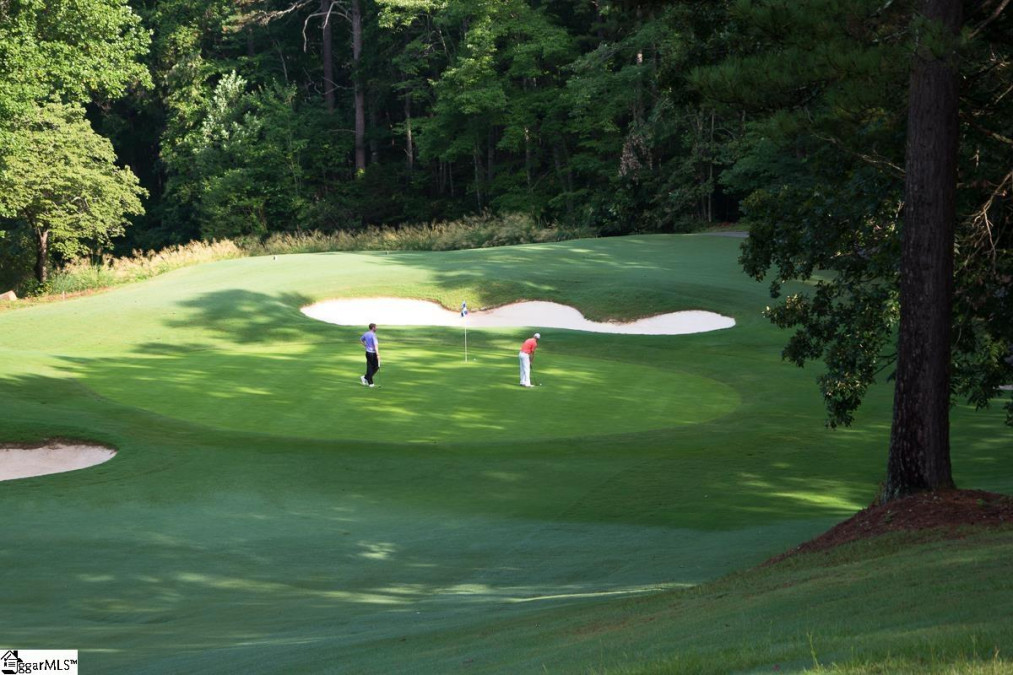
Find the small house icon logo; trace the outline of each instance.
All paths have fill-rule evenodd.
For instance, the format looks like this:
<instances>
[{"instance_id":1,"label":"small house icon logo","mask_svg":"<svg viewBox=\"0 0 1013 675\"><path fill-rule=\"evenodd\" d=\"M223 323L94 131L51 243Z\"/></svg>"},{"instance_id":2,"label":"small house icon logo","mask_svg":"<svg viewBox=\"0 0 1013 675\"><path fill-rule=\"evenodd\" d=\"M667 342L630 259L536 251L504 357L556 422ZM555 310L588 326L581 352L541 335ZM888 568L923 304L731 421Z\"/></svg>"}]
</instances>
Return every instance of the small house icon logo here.
<instances>
[{"instance_id":1,"label":"small house icon logo","mask_svg":"<svg viewBox=\"0 0 1013 675\"><path fill-rule=\"evenodd\" d=\"M17 650L8 650L0 658L0 671L5 675L14 675L19 672L18 665L25 663L19 658Z\"/></svg>"}]
</instances>

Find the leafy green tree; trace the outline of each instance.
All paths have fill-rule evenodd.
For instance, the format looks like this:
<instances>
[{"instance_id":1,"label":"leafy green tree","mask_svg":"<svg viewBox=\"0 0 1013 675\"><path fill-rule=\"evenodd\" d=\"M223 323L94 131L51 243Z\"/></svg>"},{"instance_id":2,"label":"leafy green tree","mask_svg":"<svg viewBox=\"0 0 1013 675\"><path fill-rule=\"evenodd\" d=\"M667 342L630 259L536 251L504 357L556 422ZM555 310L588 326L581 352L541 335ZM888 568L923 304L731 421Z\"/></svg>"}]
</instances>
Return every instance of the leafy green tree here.
<instances>
[{"instance_id":1,"label":"leafy green tree","mask_svg":"<svg viewBox=\"0 0 1013 675\"><path fill-rule=\"evenodd\" d=\"M71 260L100 249L113 237L122 234L129 221L126 216L142 212L140 199L144 192L129 169L117 166L111 143L94 132L79 106L51 103L37 109L15 133L14 151L5 156L0 168L0 216L29 232L35 243L35 276L40 285L46 283L51 251L64 260Z\"/></svg>"},{"instance_id":2,"label":"leafy green tree","mask_svg":"<svg viewBox=\"0 0 1013 675\"><path fill-rule=\"evenodd\" d=\"M10 190L33 187L19 182L19 175L43 169L32 150L48 120L51 129L60 120L79 134L74 142L86 147L101 145L90 128L86 133L80 125L70 120L72 113L58 114L51 108L39 109L53 100L69 104L85 104L93 100L107 101L121 96L133 85L146 85L150 80L147 71L138 61L147 49L149 38L138 17L124 0L23 0L16 2L0 2L0 162ZM4 257L9 259L8 269L22 270L18 261L10 258L26 250L24 231L0 223L0 235L6 230ZM39 197L36 192L22 194L8 193L1 197L6 215L21 213L15 205L28 204ZM47 245L34 247L42 262L36 260L35 275L41 278L46 274ZM69 256L76 248L73 234L65 243L57 231L54 244ZM9 282L18 283L17 274L12 274ZM104 155L96 155L96 162L106 161ZM32 166L18 166L25 160L33 162ZM96 224L98 230L104 229L106 225Z\"/></svg>"},{"instance_id":3,"label":"leafy green tree","mask_svg":"<svg viewBox=\"0 0 1013 675\"><path fill-rule=\"evenodd\" d=\"M429 82L430 76L436 74L435 62L441 59L441 52L433 19L433 14L440 4L434 0L378 0L378 37L387 37L386 49L380 52L380 58L391 66L386 75L391 84L390 89L395 98L394 105L399 103L402 112L401 121L392 125L392 133L402 136L406 171L410 174L414 171L418 153L416 145L417 110L431 101Z\"/></svg>"},{"instance_id":4,"label":"leafy green tree","mask_svg":"<svg viewBox=\"0 0 1013 675\"><path fill-rule=\"evenodd\" d=\"M498 42L503 25L495 21L494 14L497 8L490 2L480 2L466 8L459 3L440 16L441 22L452 22L463 26L460 48L433 86L434 100L432 114L420 126L419 134L420 156L449 162L470 160L473 171L471 186L475 207L480 210L488 205L486 162L489 152L494 150L495 141L492 137L497 127L502 125L503 112L507 104L507 94L497 69L500 56Z\"/></svg>"},{"instance_id":5,"label":"leafy green tree","mask_svg":"<svg viewBox=\"0 0 1013 675\"><path fill-rule=\"evenodd\" d=\"M950 33L937 27L948 8L900 3L821 1L803 6L779 0L736 2L733 15L740 30L737 53L716 67L699 70L694 79L714 105L733 105L751 111L747 134L736 144L737 162L724 178L728 186L748 195L743 206L752 230L741 261L756 279L772 278L772 295L780 300L768 313L775 324L796 329L783 355L798 364L823 359L828 371L819 379L831 425L850 423L871 381L896 364L899 380L911 366L922 379L930 360L936 373L917 385L898 383L896 409L924 406L937 420L931 424L896 419L884 498L951 485L946 425L951 388L983 406L998 394L998 384L1013 376L1007 357L1013 322L1008 294L1009 265L1000 257L1005 238L985 238L1010 230L1010 201L1003 189L1005 171L991 162L1007 151L995 131L1008 113L994 71L1009 61L1009 24L999 11L976 16L962 47L965 95L959 106L965 122L957 128L955 111L928 138L939 140L939 128L955 128L953 139L931 148L915 120L945 99L956 106L957 96L916 95L920 63L933 62L944 71L955 63L952 19L944 21ZM920 170L946 167L950 143L962 176L938 183L916 182ZM813 290L781 297L781 282L798 279L812 283ZM977 272L953 276L943 258L956 248L958 268ZM928 221L931 245L909 250ZM911 318L919 305L930 305L937 319ZM902 336L914 324L926 332L894 342L899 321ZM953 193L949 216L937 198ZM905 97L913 52L912 97ZM956 288L955 301L945 288L952 278ZM934 296L919 295L935 285L940 292ZM945 228L958 223L956 241ZM943 334L952 321L956 327L951 338ZM932 342L931 355L917 351ZM928 277L907 270L930 270ZM927 256L931 247L944 257Z\"/></svg>"},{"instance_id":6,"label":"leafy green tree","mask_svg":"<svg viewBox=\"0 0 1013 675\"><path fill-rule=\"evenodd\" d=\"M447 166L469 166L467 178L474 209L528 207L537 212L546 200L535 187L558 175L552 156L559 157L558 138L547 134L553 118L566 115L559 103L563 81L563 69L576 53L571 37L545 12L521 1L506 2L450 3L435 17L436 32L448 61L433 83L431 114L418 122L418 142L420 158Z\"/></svg>"},{"instance_id":7,"label":"leafy green tree","mask_svg":"<svg viewBox=\"0 0 1013 675\"><path fill-rule=\"evenodd\" d=\"M246 80L234 73L222 77L202 112L202 120L164 155L169 172L168 194L177 207L191 214L202 237L208 239L250 235L261 236L272 230L284 230L302 214L302 171L300 155L307 143L297 130L297 117L292 113L292 89L268 88L248 93Z\"/></svg>"},{"instance_id":8,"label":"leafy green tree","mask_svg":"<svg viewBox=\"0 0 1013 675\"><path fill-rule=\"evenodd\" d=\"M366 168L366 93L363 85L364 75L362 71L364 23L363 0L293 0L280 9L274 7L275 3L247 0L243 3L251 7L237 18L241 25L249 26L256 25L266 26L292 15L306 15L303 23L304 51L307 45L306 31L312 19L318 21L321 28L320 52L322 76L321 86L327 111L333 113L336 106L336 94L339 84L334 69L334 47L333 38L335 21L342 19L348 23L352 62L348 72L353 88L354 159L356 175L360 175Z\"/></svg>"},{"instance_id":9,"label":"leafy green tree","mask_svg":"<svg viewBox=\"0 0 1013 675\"><path fill-rule=\"evenodd\" d=\"M125 0L21 0L0 3L0 86L0 120L13 120L39 102L54 99L85 104L94 95L117 99L131 84L150 82L147 70L137 61L148 49L149 35Z\"/></svg>"},{"instance_id":10,"label":"leafy green tree","mask_svg":"<svg viewBox=\"0 0 1013 675\"><path fill-rule=\"evenodd\" d=\"M578 200L586 205L585 219L609 232L683 229L698 221L714 219L715 176L719 170L715 138L728 129L724 119L713 110L703 110L685 75L695 66L709 61L720 46L721 34L726 16L724 4L686 1L662 4L617 2L599 3L593 29L597 35L592 47L572 63L566 89L571 111L566 128L575 139L571 162L579 178Z\"/></svg>"}]
</instances>

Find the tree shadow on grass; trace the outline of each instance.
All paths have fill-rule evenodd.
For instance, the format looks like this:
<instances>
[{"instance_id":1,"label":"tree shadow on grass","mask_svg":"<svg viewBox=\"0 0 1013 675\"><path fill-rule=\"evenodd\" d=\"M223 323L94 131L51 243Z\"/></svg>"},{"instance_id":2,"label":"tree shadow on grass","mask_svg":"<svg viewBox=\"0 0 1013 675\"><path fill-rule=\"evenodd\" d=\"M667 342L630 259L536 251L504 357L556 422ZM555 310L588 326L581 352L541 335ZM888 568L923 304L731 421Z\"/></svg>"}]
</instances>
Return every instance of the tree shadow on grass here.
<instances>
[{"instance_id":1,"label":"tree shadow on grass","mask_svg":"<svg viewBox=\"0 0 1013 675\"><path fill-rule=\"evenodd\" d=\"M440 256L412 254L389 255L383 259L386 264L429 271L436 286L455 299L464 293L478 294L480 298L463 298L492 307L520 299L553 301L575 306L589 319L596 320L641 318L646 313L660 313L690 309L700 309L741 315L758 313L770 301L766 288L748 278L737 266L734 248L722 247L717 251L691 239L678 240L646 237L603 240L579 240L546 245L496 248L449 252ZM744 302L751 308L742 312ZM452 308L454 301L444 302Z\"/></svg>"},{"instance_id":2,"label":"tree shadow on grass","mask_svg":"<svg viewBox=\"0 0 1013 675\"><path fill-rule=\"evenodd\" d=\"M174 329L203 333L239 345L304 341L308 337L324 336L327 332L306 319L299 309L313 302L310 297L297 293L281 293L274 295L238 289L230 289L202 294L179 303L181 316L167 317L164 321L170 338ZM159 341L141 345L135 350L141 353L171 353L208 346L201 343L179 344Z\"/></svg>"}]
</instances>

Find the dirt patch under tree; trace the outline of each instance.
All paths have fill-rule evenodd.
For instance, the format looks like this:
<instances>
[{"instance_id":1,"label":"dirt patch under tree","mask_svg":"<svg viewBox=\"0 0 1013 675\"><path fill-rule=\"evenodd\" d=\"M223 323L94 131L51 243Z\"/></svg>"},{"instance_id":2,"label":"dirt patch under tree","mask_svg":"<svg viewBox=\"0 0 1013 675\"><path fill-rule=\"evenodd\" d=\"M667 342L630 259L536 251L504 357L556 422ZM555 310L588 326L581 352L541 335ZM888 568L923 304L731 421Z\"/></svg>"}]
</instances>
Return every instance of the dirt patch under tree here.
<instances>
[{"instance_id":1,"label":"dirt patch under tree","mask_svg":"<svg viewBox=\"0 0 1013 675\"><path fill-rule=\"evenodd\" d=\"M969 528L1004 528L1013 525L1013 496L977 490L944 490L917 494L882 504L871 505L823 534L766 562L767 566L794 555L824 551L856 540L865 539L892 532L933 531L945 537L959 538Z\"/></svg>"}]
</instances>

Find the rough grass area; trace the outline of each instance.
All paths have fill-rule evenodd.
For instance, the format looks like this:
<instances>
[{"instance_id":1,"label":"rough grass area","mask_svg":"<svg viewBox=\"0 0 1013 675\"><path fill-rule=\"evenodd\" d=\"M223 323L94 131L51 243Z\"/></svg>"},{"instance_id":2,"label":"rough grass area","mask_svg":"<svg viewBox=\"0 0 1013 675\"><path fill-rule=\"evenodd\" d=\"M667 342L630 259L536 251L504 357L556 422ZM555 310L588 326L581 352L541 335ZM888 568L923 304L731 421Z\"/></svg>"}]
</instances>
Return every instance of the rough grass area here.
<instances>
[{"instance_id":1,"label":"rough grass area","mask_svg":"<svg viewBox=\"0 0 1013 675\"><path fill-rule=\"evenodd\" d=\"M0 442L30 444L53 436L94 441L118 449L116 459L86 470L9 482L0 491L6 561L0 568L4 599L0 633L12 648L79 648L83 665L105 673L251 672L447 673L775 672L828 667L966 672L1009 665L1010 531L969 532L963 539L897 532L759 566L846 521L872 502L885 469L892 391L873 386L852 429L827 430L815 373L783 363L780 354L786 336L762 318L768 289L741 274L735 237L658 235L442 252L341 252L233 258L184 268L111 290L0 314ZM683 336L629 336L542 329L533 390L516 386L517 349L532 327L469 332L469 363L464 364L462 329L379 326L384 361L374 390L362 386L361 328L311 321L298 308L326 298L388 296L434 300L449 308L541 299L572 305L594 320L629 319L691 308L735 317L735 328ZM1008 455L1013 439L1000 411L955 407L951 419L955 480L963 488L1011 494L1013 481Z\"/></svg>"},{"instance_id":2,"label":"rough grass area","mask_svg":"<svg viewBox=\"0 0 1013 675\"><path fill-rule=\"evenodd\" d=\"M1013 624L997 619L1013 601L1013 588L1005 561L1013 551L1013 528L968 530L959 541L941 534L895 532L816 553L802 554L772 565L741 572L691 590L674 591L647 598L620 602L608 609L608 622L589 620L587 627L595 634L602 663L590 671L613 673L729 672L936 673L1008 673L1013 666L1008 649L1013 642ZM624 647L637 652L633 666L605 658Z\"/></svg>"}]
</instances>

